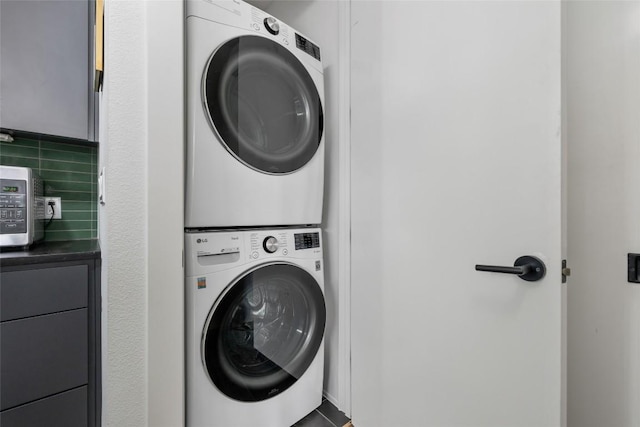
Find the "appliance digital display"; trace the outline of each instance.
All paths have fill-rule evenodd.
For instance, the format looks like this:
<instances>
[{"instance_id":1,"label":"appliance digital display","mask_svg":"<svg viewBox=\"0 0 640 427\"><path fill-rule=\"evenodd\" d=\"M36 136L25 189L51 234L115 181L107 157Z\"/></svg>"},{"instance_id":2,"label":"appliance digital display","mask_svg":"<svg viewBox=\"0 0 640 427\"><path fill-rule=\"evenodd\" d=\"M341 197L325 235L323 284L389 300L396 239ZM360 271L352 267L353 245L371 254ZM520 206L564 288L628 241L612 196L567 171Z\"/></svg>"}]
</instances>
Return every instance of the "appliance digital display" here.
<instances>
[{"instance_id":1,"label":"appliance digital display","mask_svg":"<svg viewBox=\"0 0 640 427\"><path fill-rule=\"evenodd\" d=\"M5 192L14 193L19 191L19 188L16 186L3 186L2 188L2 192Z\"/></svg>"},{"instance_id":2,"label":"appliance digital display","mask_svg":"<svg viewBox=\"0 0 640 427\"><path fill-rule=\"evenodd\" d=\"M311 56L320 61L321 59L320 52L320 48L312 42L303 37L296 33L295 36L296 42L296 46L300 49L304 51Z\"/></svg>"},{"instance_id":3,"label":"appliance digital display","mask_svg":"<svg viewBox=\"0 0 640 427\"><path fill-rule=\"evenodd\" d=\"M302 233L294 235L295 243L295 249L298 250L304 249L317 248L320 246L320 242L319 233Z\"/></svg>"}]
</instances>

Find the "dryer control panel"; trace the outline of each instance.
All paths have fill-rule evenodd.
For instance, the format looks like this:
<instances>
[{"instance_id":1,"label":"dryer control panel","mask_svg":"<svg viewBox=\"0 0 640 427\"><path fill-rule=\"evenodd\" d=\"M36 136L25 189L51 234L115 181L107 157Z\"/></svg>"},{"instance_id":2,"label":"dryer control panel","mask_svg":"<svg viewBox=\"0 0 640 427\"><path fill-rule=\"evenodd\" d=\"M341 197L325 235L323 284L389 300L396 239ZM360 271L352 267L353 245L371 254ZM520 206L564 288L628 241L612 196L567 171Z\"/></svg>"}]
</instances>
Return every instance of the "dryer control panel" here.
<instances>
[{"instance_id":1,"label":"dryer control panel","mask_svg":"<svg viewBox=\"0 0 640 427\"><path fill-rule=\"evenodd\" d=\"M323 71L320 47L310 39L266 12L250 4L240 0L186 0L185 18L197 17L221 24L249 30L253 33L261 35L276 41L291 51L303 53L302 57L310 59L309 64L322 73Z\"/></svg>"}]
</instances>

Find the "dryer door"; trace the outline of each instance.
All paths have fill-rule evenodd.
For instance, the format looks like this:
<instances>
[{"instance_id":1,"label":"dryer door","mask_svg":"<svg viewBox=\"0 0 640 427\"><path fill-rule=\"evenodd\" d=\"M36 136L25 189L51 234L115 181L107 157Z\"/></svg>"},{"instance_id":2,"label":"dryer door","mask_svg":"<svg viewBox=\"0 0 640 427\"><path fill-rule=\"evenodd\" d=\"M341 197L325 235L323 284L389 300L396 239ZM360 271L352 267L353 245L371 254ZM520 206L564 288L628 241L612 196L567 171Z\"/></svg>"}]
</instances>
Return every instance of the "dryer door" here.
<instances>
[{"instance_id":1,"label":"dryer door","mask_svg":"<svg viewBox=\"0 0 640 427\"><path fill-rule=\"evenodd\" d=\"M321 101L315 84L303 64L289 50L266 38L255 36L243 36L231 40L222 45L211 57L205 71L203 82L204 107L212 125L228 151L246 165L258 171L271 174L290 173L299 169L312 159L320 144L323 130L323 115Z\"/></svg>"},{"instance_id":2,"label":"dryer door","mask_svg":"<svg viewBox=\"0 0 640 427\"><path fill-rule=\"evenodd\" d=\"M304 373L315 358L323 338L326 318L326 310L322 291L315 279L304 270L291 264L277 263L262 266L246 274L230 286L214 306L209 316L203 335L202 349L205 368L214 384L226 395L236 400L251 402L265 400L282 392L295 383Z\"/></svg>"}]
</instances>

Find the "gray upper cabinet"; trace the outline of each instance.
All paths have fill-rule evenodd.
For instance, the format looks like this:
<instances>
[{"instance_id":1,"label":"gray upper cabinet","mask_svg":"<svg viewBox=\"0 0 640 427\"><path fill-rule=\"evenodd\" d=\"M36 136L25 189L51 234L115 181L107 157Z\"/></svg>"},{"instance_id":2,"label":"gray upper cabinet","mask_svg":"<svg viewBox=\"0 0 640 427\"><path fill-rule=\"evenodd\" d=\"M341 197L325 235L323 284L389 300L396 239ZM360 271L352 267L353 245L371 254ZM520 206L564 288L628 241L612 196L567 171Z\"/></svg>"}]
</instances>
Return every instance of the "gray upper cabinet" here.
<instances>
[{"instance_id":1,"label":"gray upper cabinet","mask_svg":"<svg viewBox=\"0 0 640 427\"><path fill-rule=\"evenodd\" d=\"M89 0L0 0L0 128L94 141L96 140L95 97L92 87L94 2Z\"/></svg>"}]
</instances>

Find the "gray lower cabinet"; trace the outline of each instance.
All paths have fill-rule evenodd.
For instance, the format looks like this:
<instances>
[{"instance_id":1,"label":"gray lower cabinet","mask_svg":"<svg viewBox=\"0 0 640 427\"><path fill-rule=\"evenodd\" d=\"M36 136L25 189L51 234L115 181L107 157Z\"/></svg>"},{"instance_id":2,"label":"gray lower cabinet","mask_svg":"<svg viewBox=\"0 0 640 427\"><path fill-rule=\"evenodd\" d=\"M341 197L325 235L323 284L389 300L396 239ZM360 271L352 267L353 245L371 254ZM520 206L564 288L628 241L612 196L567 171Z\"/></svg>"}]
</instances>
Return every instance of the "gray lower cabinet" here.
<instances>
[{"instance_id":1,"label":"gray lower cabinet","mask_svg":"<svg viewBox=\"0 0 640 427\"><path fill-rule=\"evenodd\" d=\"M87 386L83 386L78 388L68 391L8 410L2 412L0 426L5 427L82 427L87 426Z\"/></svg>"},{"instance_id":2,"label":"gray lower cabinet","mask_svg":"<svg viewBox=\"0 0 640 427\"><path fill-rule=\"evenodd\" d=\"M36 426L95 427L100 425L100 299L99 260L77 261L3 267L0 276L0 423L1 427Z\"/></svg>"},{"instance_id":3,"label":"gray lower cabinet","mask_svg":"<svg viewBox=\"0 0 640 427\"><path fill-rule=\"evenodd\" d=\"M0 128L92 141L96 141L96 98L92 89L94 6L93 0L1 0L0 5L0 88Z\"/></svg>"}]
</instances>

